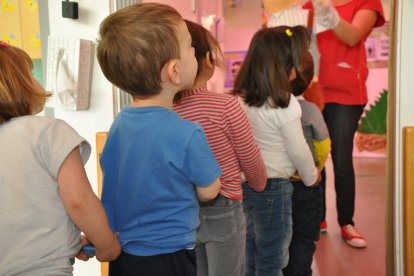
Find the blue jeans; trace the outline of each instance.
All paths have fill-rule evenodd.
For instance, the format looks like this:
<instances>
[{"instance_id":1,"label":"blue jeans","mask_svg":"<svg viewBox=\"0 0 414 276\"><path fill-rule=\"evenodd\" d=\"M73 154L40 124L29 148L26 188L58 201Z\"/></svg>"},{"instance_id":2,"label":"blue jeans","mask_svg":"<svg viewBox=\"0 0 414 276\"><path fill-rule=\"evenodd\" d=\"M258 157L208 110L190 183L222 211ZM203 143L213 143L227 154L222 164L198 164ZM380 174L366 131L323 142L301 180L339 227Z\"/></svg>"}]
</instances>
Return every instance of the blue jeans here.
<instances>
[{"instance_id":1,"label":"blue jeans","mask_svg":"<svg viewBox=\"0 0 414 276\"><path fill-rule=\"evenodd\" d=\"M312 276L312 267L313 255L316 249L316 245L315 242L319 240L320 232L320 222L322 215L322 207L323 191L321 186L310 188L305 186L302 181L293 181L294 190L292 200L292 207L293 233L291 242L289 248L289 262L287 267L283 269L284 276Z\"/></svg>"},{"instance_id":2,"label":"blue jeans","mask_svg":"<svg viewBox=\"0 0 414 276\"><path fill-rule=\"evenodd\" d=\"M287 266L289 257L289 246L292 234L292 201L293 185L286 179L276 178L274 179L268 179L266 187L263 192L256 192L245 183L243 184L244 196L243 206L246 216L247 229L246 244L246 261L245 276L283 276L282 269Z\"/></svg>"},{"instance_id":3,"label":"blue jeans","mask_svg":"<svg viewBox=\"0 0 414 276\"><path fill-rule=\"evenodd\" d=\"M200 226L197 232L197 245L196 249L197 255L197 276L240 276L244 275L244 265L245 257L244 253L245 247L246 230L245 219L243 212L241 201L233 200L220 195L216 201L210 206L204 206L200 207Z\"/></svg>"}]
</instances>

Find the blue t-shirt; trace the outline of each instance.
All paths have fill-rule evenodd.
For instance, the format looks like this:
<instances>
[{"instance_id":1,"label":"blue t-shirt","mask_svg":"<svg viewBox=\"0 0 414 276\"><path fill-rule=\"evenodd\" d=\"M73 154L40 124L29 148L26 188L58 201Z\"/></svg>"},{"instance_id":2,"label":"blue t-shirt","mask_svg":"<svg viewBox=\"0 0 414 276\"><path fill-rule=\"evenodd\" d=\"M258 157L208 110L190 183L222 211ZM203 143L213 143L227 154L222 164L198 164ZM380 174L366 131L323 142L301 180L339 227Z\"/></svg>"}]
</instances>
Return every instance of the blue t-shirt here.
<instances>
[{"instance_id":1,"label":"blue t-shirt","mask_svg":"<svg viewBox=\"0 0 414 276\"><path fill-rule=\"evenodd\" d=\"M195 186L206 186L215 180L221 175L221 171L208 144L202 129L197 124L184 120L171 110L161 107L124 107L112 125L100 161L103 174L103 184L102 201L107 213L110 224L113 230L121 233L119 237L123 251L136 256L148 256L174 252L186 248L191 248L195 246L196 236L196 229L199 224L198 216L199 206L196 196Z\"/></svg>"}]
</instances>

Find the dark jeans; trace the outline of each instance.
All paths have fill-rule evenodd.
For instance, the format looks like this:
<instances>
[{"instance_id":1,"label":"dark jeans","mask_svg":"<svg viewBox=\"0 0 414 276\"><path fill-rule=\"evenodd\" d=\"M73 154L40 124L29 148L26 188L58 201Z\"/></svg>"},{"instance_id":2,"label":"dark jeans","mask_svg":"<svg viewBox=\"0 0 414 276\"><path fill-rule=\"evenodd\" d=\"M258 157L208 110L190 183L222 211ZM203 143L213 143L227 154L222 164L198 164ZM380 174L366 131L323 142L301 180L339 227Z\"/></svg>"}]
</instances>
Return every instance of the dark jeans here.
<instances>
[{"instance_id":1,"label":"dark jeans","mask_svg":"<svg viewBox=\"0 0 414 276\"><path fill-rule=\"evenodd\" d=\"M245 276L283 276L282 269L287 266L289 257L289 246L292 234L292 198L293 188L291 183L287 179L277 178L272 179L268 179L265 190L261 192L256 192L245 183L243 185L244 198L243 203L243 207L246 217L246 228L247 232L246 241L246 263Z\"/></svg>"},{"instance_id":2,"label":"dark jeans","mask_svg":"<svg viewBox=\"0 0 414 276\"><path fill-rule=\"evenodd\" d=\"M323 190L321 186L310 188L305 186L301 180L292 182L294 189L292 200L292 211L293 233L291 242L289 248L289 262L287 267L283 269L283 274L286 276L305 276L312 275L312 271L311 267L316 246L315 242L319 240L319 231L322 209Z\"/></svg>"},{"instance_id":3,"label":"dark jeans","mask_svg":"<svg viewBox=\"0 0 414 276\"><path fill-rule=\"evenodd\" d=\"M338 222L341 227L348 224L354 225L353 219L355 200L355 175L353 165L353 141L356 130L365 105L342 105L334 103L327 103L323 111L323 115L329 131L331 142L331 154L333 163L335 188L336 194L336 204L338 216ZM325 191L326 180L326 176L323 171L321 184ZM326 207L324 192L324 207L322 220L325 219Z\"/></svg>"},{"instance_id":4,"label":"dark jeans","mask_svg":"<svg viewBox=\"0 0 414 276\"><path fill-rule=\"evenodd\" d=\"M137 256L131 255L122 251L121 255L116 260L109 263L109 276L195 276L197 271L196 262L196 254L194 249L190 250L184 249L173 253L150 256Z\"/></svg>"}]
</instances>

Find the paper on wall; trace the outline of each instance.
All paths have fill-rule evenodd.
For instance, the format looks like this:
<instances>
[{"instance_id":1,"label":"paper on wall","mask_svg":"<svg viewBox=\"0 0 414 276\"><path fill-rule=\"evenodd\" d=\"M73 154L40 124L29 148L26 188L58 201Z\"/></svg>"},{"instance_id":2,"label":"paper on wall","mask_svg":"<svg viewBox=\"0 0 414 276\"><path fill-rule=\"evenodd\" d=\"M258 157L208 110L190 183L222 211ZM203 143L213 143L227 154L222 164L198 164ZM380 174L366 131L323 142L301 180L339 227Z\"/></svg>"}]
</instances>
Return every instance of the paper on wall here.
<instances>
[{"instance_id":1,"label":"paper on wall","mask_svg":"<svg viewBox=\"0 0 414 276\"><path fill-rule=\"evenodd\" d=\"M52 96L46 101L46 106L54 108L61 108L69 110L84 110L89 108L92 55L92 50L93 42L77 38L59 37L54 37L50 36L48 40L47 67L46 76L46 90L51 92Z\"/></svg>"}]
</instances>

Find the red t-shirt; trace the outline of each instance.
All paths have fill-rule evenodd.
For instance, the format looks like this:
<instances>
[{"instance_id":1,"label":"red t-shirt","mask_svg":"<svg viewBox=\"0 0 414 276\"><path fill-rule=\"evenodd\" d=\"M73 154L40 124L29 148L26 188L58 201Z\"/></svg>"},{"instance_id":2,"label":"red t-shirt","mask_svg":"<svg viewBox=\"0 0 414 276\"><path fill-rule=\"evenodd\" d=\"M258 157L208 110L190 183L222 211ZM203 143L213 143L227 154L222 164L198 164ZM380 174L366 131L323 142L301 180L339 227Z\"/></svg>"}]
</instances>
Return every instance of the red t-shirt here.
<instances>
[{"instance_id":1,"label":"red t-shirt","mask_svg":"<svg viewBox=\"0 0 414 276\"><path fill-rule=\"evenodd\" d=\"M325 103L337 103L347 105L361 105L367 103L367 93L366 82L368 75L365 47L365 37L359 43L352 47L349 46L336 37L333 31L329 30L318 34L318 46L321 54L319 80L324 96ZM382 6L380 0L352 0L346 4L334 6L342 19L350 23L355 15L360 10L370 10L377 11L378 17L374 27L380 26L384 24L385 20Z\"/></svg>"}]
</instances>

